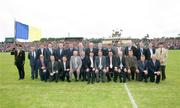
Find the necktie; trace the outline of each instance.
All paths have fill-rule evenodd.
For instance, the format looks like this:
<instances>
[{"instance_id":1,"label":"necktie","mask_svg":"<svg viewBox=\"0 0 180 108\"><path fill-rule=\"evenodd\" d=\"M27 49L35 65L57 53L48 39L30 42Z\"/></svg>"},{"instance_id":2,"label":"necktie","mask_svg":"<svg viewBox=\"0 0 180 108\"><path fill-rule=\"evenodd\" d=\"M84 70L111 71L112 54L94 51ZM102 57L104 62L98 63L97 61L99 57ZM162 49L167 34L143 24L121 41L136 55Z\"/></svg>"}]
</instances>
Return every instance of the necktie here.
<instances>
[{"instance_id":1,"label":"necktie","mask_svg":"<svg viewBox=\"0 0 180 108\"><path fill-rule=\"evenodd\" d=\"M162 47L160 53L162 54Z\"/></svg>"},{"instance_id":2,"label":"necktie","mask_svg":"<svg viewBox=\"0 0 180 108\"><path fill-rule=\"evenodd\" d=\"M92 69L94 65L93 66L93 61L92 57L90 57L91 63L91 65Z\"/></svg>"},{"instance_id":3,"label":"necktie","mask_svg":"<svg viewBox=\"0 0 180 108\"><path fill-rule=\"evenodd\" d=\"M64 71L66 71L66 62L64 62Z\"/></svg>"},{"instance_id":4,"label":"necktie","mask_svg":"<svg viewBox=\"0 0 180 108\"><path fill-rule=\"evenodd\" d=\"M54 66L54 62L52 62L52 72L54 72L53 68Z\"/></svg>"},{"instance_id":5,"label":"necktie","mask_svg":"<svg viewBox=\"0 0 180 108\"><path fill-rule=\"evenodd\" d=\"M112 57L110 57L110 68L112 68L113 67L112 62Z\"/></svg>"},{"instance_id":6,"label":"necktie","mask_svg":"<svg viewBox=\"0 0 180 108\"><path fill-rule=\"evenodd\" d=\"M99 61L100 59L99 68L102 69L102 57L101 58L100 56Z\"/></svg>"}]
</instances>

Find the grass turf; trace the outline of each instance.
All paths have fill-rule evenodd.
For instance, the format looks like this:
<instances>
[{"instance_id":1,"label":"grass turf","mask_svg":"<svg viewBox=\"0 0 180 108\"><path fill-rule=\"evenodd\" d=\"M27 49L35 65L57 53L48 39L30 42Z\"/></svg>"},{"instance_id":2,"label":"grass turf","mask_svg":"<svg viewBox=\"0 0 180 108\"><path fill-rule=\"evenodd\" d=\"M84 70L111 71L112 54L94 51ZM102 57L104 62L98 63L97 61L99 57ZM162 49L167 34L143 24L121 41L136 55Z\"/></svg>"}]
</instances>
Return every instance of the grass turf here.
<instances>
[{"instance_id":1,"label":"grass turf","mask_svg":"<svg viewBox=\"0 0 180 108\"><path fill-rule=\"evenodd\" d=\"M111 82L109 83L97 83L93 85L88 85L84 82L73 82L69 83L65 82L51 83L45 83L38 80L30 80L30 72L29 61L26 57L25 70L25 80L18 81L18 73L16 68L13 64L14 57L7 53L0 53L0 108L50 108L48 107L55 108L61 108L59 107L68 108L131 108L132 106L127 93L125 89L123 84ZM139 108L145 108L143 107L150 108L176 108L180 107L180 77L179 79L180 73L180 51L169 51L168 63L166 68L167 78L165 81L161 81L160 84L150 83L137 82L135 81L127 82L128 87L130 90L134 98L136 103Z\"/></svg>"}]
</instances>

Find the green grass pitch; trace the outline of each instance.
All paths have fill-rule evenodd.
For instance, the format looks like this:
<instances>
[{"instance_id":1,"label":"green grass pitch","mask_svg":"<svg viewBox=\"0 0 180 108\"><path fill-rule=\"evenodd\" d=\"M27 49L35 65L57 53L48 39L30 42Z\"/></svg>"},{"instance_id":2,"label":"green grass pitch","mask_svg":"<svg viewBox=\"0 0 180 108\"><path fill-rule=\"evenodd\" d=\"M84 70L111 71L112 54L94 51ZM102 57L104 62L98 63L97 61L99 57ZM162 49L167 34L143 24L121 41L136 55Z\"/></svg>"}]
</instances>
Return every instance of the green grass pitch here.
<instances>
[{"instance_id":1,"label":"green grass pitch","mask_svg":"<svg viewBox=\"0 0 180 108\"><path fill-rule=\"evenodd\" d=\"M108 83L96 83L93 85L88 85L84 82L73 82L69 83L65 82L61 82L55 83L56 82L49 83L45 83L38 80L30 80L30 72L29 61L26 57L25 70L25 80L18 81L18 73L16 68L14 65L14 56L11 56L10 53L0 53L0 108L131 108L133 107L126 91L122 83L116 83L112 82ZM139 82L133 81L126 83L138 107L139 108L180 108L180 51L175 51L169 51L168 60L166 71L167 78L165 81L161 81L160 84Z\"/></svg>"}]
</instances>

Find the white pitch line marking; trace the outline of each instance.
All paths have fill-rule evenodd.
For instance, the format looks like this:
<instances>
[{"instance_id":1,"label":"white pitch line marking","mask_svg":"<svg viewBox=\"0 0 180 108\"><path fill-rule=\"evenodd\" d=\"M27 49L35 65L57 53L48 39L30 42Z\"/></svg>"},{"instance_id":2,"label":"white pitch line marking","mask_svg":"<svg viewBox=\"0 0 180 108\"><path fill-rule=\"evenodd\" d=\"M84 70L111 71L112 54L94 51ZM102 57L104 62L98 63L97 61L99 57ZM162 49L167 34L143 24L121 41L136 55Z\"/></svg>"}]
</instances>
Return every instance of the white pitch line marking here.
<instances>
[{"instance_id":1,"label":"white pitch line marking","mask_svg":"<svg viewBox=\"0 0 180 108\"><path fill-rule=\"evenodd\" d=\"M134 108L138 108L137 104L136 104L134 99L126 83L125 82L124 87L128 94L130 100L133 107Z\"/></svg>"}]
</instances>

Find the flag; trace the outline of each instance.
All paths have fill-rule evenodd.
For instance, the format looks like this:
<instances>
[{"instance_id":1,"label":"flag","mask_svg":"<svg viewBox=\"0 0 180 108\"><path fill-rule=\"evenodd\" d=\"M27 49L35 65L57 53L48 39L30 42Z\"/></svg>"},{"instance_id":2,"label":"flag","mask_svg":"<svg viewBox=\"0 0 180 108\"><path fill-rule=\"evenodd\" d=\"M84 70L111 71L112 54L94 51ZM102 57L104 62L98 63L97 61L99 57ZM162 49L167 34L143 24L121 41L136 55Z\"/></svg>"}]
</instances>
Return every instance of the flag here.
<instances>
[{"instance_id":1,"label":"flag","mask_svg":"<svg viewBox=\"0 0 180 108\"><path fill-rule=\"evenodd\" d=\"M18 22L15 22L15 39L21 39L28 40L29 29L28 25Z\"/></svg>"},{"instance_id":2,"label":"flag","mask_svg":"<svg viewBox=\"0 0 180 108\"><path fill-rule=\"evenodd\" d=\"M15 21L15 39L20 39L28 41L36 41L41 39L41 30L35 27L24 24L20 22Z\"/></svg>"},{"instance_id":3,"label":"flag","mask_svg":"<svg viewBox=\"0 0 180 108\"><path fill-rule=\"evenodd\" d=\"M41 32L38 28L30 26L29 29L29 41L34 41L42 39L41 38Z\"/></svg>"}]
</instances>

